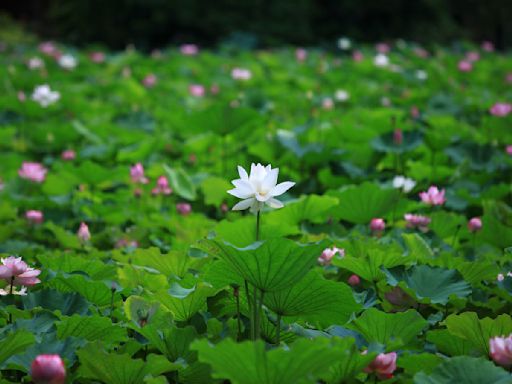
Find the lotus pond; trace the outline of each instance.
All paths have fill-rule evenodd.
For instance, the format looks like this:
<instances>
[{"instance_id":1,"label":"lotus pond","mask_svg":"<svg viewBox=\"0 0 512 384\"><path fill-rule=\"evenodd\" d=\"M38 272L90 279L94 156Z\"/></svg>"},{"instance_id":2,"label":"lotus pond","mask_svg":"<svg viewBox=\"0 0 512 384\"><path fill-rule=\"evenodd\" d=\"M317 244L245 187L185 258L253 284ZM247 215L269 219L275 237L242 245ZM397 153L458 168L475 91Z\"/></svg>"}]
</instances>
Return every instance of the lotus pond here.
<instances>
[{"instance_id":1,"label":"lotus pond","mask_svg":"<svg viewBox=\"0 0 512 384\"><path fill-rule=\"evenodd\" d=\"M511 383L512 346L512 56L494 52L491 43L429 49L403 42L370 46L341 40L338 49L291 49L241 51L227 46L212 52L190 45L144 54L132 49L118 53L74 48L53 43L1 45L0 72L0 383L192 383L274 384L387 382L424 384L473 383Z\"/></svg>"}]
</instances>

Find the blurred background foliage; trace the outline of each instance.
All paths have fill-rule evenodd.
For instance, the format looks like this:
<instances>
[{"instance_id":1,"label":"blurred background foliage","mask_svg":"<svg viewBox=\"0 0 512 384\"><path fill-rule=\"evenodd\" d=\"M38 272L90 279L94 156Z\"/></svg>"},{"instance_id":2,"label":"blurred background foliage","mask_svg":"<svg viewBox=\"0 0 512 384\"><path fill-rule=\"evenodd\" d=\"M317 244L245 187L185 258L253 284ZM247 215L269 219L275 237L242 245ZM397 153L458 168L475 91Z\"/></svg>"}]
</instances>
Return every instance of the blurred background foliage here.
<instances>
[{"instance_id":1,"label":"blurred background foliage","mask_svg":"<svg viewBox=\"0 0 512 384\"><path fill-rule=\"evenodd\" d=\"M134 44L141 49L149 49L176 43L193 42L206 46L218 44L233 43L249 48L292 44L316 46L330 44L338 37L345 36L368 42L399 38L425 43L448 43L458 40L491 40L501 49L512 46L512 0L269 0L47 0L1 0L0 9L41 36L79 45L99 43L115 49L123 48L128 44Z\"/></svg>"}]
</instances>

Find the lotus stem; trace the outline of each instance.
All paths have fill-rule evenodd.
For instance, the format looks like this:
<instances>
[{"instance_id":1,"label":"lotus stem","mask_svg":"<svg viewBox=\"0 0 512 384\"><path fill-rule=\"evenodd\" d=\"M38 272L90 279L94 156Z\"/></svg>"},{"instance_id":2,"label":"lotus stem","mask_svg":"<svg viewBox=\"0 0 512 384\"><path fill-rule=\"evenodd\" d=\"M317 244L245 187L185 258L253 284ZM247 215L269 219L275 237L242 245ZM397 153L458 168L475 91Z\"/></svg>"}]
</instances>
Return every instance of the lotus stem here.
<instances>
[{"instance_id":1,"label":"lotus stem","mask_svg":"<svg viewBox=\"0 0 512 384\"><path fill-rule=\"evenodd\" d=\"M259 314L258 293L258 289L254 286L253 297L253 340L257 340L259 337Z\"/></svg>"},{"instance_id":2,"label":"lotus stem","mask_svg":"<svg viewBox=\"0 0 512 384\"><path fill-rule=\"evenodd\" d=\"M280 340L281 322L281 314L278 313L277 316L276 333L276 345L280 346Z\"/></svg>"},{"instance_id":3,"label":"lotus stem","mask_svg":"<svg viewBox=\"0 0 512 384\"><path fill-rule=\"evenodd\" d=\"M247 280L244 280L245 291L248 305L249 318L250 322L250 333L251 339L254 339L254 323L253 312L251 303L251 299Z\"/></svg>"},{"instance_id":4,"label":"lotus stem","mask_svg":"<svg viewBox=\"0 0 512 384\"><path fill-rule=\"evenodd\" d=\"M241 322L240 307L239 288L240 287L236 286L234 288L234 294L236 302L237 320L237 340L240 340L241 338Z\"/></svg>"},{"instance_id":5,"label":"lotus stem","mask_svg":"<svg viewBox=\"0 0 512 384\"><path fill-rule=\"evenodd\" d=\"M256 241L259 241L260 235L260 231L261 215L260 210L257 211L256 224Z\"/></svg>"}]
</instances>

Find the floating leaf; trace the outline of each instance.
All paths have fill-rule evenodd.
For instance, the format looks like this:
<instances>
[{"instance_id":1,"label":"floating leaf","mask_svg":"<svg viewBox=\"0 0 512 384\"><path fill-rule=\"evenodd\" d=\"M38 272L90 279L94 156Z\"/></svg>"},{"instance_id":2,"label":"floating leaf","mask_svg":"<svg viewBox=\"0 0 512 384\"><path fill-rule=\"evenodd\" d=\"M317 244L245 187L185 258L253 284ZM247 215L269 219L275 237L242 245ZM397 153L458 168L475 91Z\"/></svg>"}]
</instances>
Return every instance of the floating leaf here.
<instances>
[{"instance_id":1,"label":"floating leaf","mask_svg":"<svg viewBox=\"0 0 512 384\"><path fill-rule=\"evenodd\" d=\"M353 313L361 309L361 305L357 304L354 298L351 287L343 283L326 280L320 276L315 271L311 271L296 284L277 292L270 293L265 296L265 304L273 311L285 317L293 317L300 316L300 319L310 322L318 324L323 327L335 324L344 324L349 320Z\"/></svg>"},{"instance_id":2,"label":"floating leaf","mask_svg":"<svg viewBox=\"0 0 512 384\"><path fill-rule=\"evenodd\" d=\"M504 384L512 382L512 376L503 369L496 366L488 360L464 356L452 358L436 367L431 373L420 372L414 376L414 384L450 384L454 383L475 384Z\"/></svg>"},{"instance_id":3,"label":"floating leaf","mask_svg":"<svg viewBox=\"0 0 512 384\"><path fill-rule=\"evenodd\" d=\"M429 302L436 304L446 304L452 295L459 297L467 297L471 292L471 288L469 284L463 280L462 276L455 270L449 270L441 268L431 267L427 265L419 265L406 269L403 267L397 267L390 269L384 269L387 276L387 282L392 286L396 286L402 283L411 291L415 294L416 298L420 301Z\"/></svg>"},{"instance_id":4,"label":"floating leaf","mask_svg":"<svg viewBox=\"0 0 512 384\"><path fill-rule=\"evenodd\" d=\"M105 383L114 384L141 384L147 375L157 376L163 373L173 371L176 367L163 356L151 354L147 357L147 361L132 358L125 354L104 353L100 343L91 343L77 352L81 364L78 370L79 375L82 377L98 380Z\"/></svg>"},{"instance_id":5,"label":"floating leaf","mask_svg":"<svg viewBox=\"0 0 512 384\"><path fill-rule=\"evenodd\" d=\"M319 255L326 245L325 243L319 243L304 245L299 244L287 239L272 239L262 242L258 242L244 248L239 248L218 240L203 240L200 245L209 253L219 257L227 263L252 285L266 292L277 291L284 289L296 283L314 266Z\"/></svg>"},{"instance_id":6,"label":"floating leaf","mask_svg":"<svg viewBox=\"0 0 512 384\"><path fill-rule=\"evenodd\" d=\"M21 330L16 332L15 332L8 335L1 340L0 341L0 366L2 366L4 362L12 356L24 351L36 341L34 335L27 331Z\"/></svg>"},{"instance_id":7,"label":"floating leaf","mask_svg":"<svg viewBox=\"0 0 512 384\"><path fill-rule=\"evenodd\" d=\"M355 330L362 334L368 342L377 342L382 344L386 344L400 342L401 345L405 346L411 342L429 324L416 310L409 310L405 312L397 313L388 313L382 312L374 308L370 308L353 322L348 324L347 327Z\"/></svg>"},{"instance_id":8,"label":"floating leaf","mask_svg":"<svg viewBox=\"0 0 512 384\"><path fill-rule=\"evenodd\" d=\"M265 351L265 344L261 341L236 343L232 340L227 339L216 345L212 345L206 340L195 341L191 348L198 351L200 361L210 364L215 378L227 379L234 384L276 384L315 383L320 376L331 366L342 358L341 351L329 348L330 341L326 339L316 339L312 340L302 339L298 340L287 349L277 348L269 351Z\"/></svg>"},{"instance_id":9,"label":"floating leaf","mask_svg":"<svg viewBox=\"0 0 512 384\"><path fill-rule=\"evenodd\" d=\"M339 206L332 210L332 216L347 221L358 224L368 224L374 217L383 217L386 213L391 212L399 197L399 192L394 189L385 189L373 183L366 182L358 186L351 186L339 191L330 191L329 195L336 197L339 201Z\"/></svg>"},{"instance_id":10,"label":"floating leaf","mask_svg":"<svg viewBox=\"0 0 512 384\"><path fill-rule=\"evenodd\" d=\"M127 337L126 330L118 325L114 325L110 319L106 317L96 316L85 317L80 315L75 315L71 317L64 318L56 324L57 330L57 335L59 339L64 339L68 337L82 338L89 341L93 341L100 340L105 343L111 343L124 341Z\"/></svg>"},{"instance_id":11,"label":"floating leaf","mask_svg":"<svg viewBox=\"0 0 512 384\"><path fill-rule=\"evenodd\" d=\"M479 319L475 312L466 312L459 314L453 314L447 317L444 323L450 333L471 343L473 347L477 349L482 355L489 356L489 341L492 337L508 335L512 333L512 319L510 315L504 314L497 316L496 319L487 318Z\"/></svg>"}]
</instances>

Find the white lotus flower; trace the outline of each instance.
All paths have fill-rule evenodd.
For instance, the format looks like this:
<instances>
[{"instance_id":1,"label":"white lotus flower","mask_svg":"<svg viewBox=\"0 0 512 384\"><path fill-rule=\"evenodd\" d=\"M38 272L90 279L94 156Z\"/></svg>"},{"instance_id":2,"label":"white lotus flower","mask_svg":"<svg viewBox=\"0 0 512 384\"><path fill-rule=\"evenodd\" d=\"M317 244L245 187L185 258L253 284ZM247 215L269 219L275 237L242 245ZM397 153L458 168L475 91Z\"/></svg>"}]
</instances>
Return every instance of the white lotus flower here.
<instances>
[{"instance_id":1,"label":"white lotus flower","mask_svg":"<svg viewBox=\"0 0 512 384\"><path fill-rule=\"evenodd\" d=\"M35 88L32 94L31 98L38 103L44 108L45 108L59 100L60 96L59 92L51 90L49 85L45 84L44 85L40 85Z\"/></svg>"},{"instance_id":2,"label":"white lotus flower","mask_svg":"<svg viewBox=\"0 0 512 384\"><path fill-rule=\"evenodd\" d=\"M39 69L43 67L44 67L44 62L41 58L37 57L30 58L27 64L28 68L32 70Z\"/></svg>"},{"instance_id":3,"label":"white lotus flower","mask_svg":"<svg viewBox=\"0 0 512 384\"><path fill-rule=\"evenodd\" d=\"M61 56L58 60L58 64L63 68L67 70L71 70L75 68L78 64L77 60L74 56L67 54Z\"/></svg>"},{"instance_id":4,"label":"white lotus flower","mask_svg":"<svg viewBox=\"0 0 512 384\"><path fill-rule=\"evenodd\" d=\"M416 183L413 179L407 178L403 176L395 176L395 177L392 182L394 188L399 189L406 193L410 192L414 187L415 187Z\"/></svg>"},{"instance_id":5,"label":"white lotus flower","mask_svg":"<svg viewBox=\"0 0 512 384\"><path fill-rule=\"evenodd\" d=\"M423 81L428 79L428 73L426 71L422 70L417 70L415 73L416 78Z\"/></svg>"},{"instance_id":6,"label":"white lotus flower","mask_svg":"<svg viewBox=\"0 0 512 384\"><path fill-rule=\"evenodd\" d=\"M272 169L270 164L264 167L264 165L251 163L250 175L248 175L244 168L238 165L238 171L241 178L231 181L235 188L226 192L232 195L243 200L236 204L232 209L235 210L244 210L250 208L251 212L255 213L261 210L265 203L272 208L281 208L285 205L274 197L283 194L296 183L288 181L277 184L279 168Z\"/></svg>"},{"instance_id":7,"label":"white lotus flower","mask_svg":"<svg viewBox=\"0 0 512 384\"><path fill-rule=\"evenodd\" d=\"M390 63L389 58L387 55L380 53L374 57L374 65L378 67L385 67L389 65Z\"/></svg>"},{"instance_id":8,"label":"white lotus flower","mask_svg":"<svg viewBox=\"0 0 512 384\"><path fill-rule=\"evenodd\" d=\"M338 40L338 47L342 50L348 50L350 49L352 44L349 38L343 37L339 39Z\"/></svg>"},{"instance_id":9,"label":"white lotus flower","mask_svg":"<svg viewBox=\"0 0 512 384\"><path fill-rule=\"evenodd\" d=\"M350 97L350 95L346 90L340 89L335 92L335 99L340 102L344 102L348 100Z\"/></svg>"}]
</instances>

